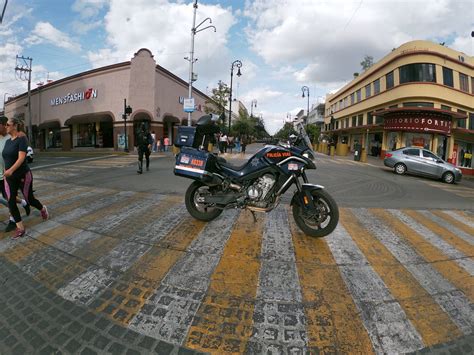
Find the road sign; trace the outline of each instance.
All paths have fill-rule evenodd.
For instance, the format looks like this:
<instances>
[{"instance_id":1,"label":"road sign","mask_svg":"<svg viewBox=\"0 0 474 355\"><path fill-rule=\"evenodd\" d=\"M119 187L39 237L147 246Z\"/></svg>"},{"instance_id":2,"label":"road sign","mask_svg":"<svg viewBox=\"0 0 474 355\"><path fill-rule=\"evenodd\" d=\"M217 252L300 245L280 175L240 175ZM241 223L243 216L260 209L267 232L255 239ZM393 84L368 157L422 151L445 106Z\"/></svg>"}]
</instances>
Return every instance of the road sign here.
<instances>
[{"instance_id":1,"label":"road sign","mask_svg":"<svg viewBox=\"0 0 474 355\"><path fill-rule=\"evenodd\" d=\"M194 112L195 109L194 98L190 98L192 99L184 99L183 108L185 113L186 112Z\"/></svg>"}]
</instances>

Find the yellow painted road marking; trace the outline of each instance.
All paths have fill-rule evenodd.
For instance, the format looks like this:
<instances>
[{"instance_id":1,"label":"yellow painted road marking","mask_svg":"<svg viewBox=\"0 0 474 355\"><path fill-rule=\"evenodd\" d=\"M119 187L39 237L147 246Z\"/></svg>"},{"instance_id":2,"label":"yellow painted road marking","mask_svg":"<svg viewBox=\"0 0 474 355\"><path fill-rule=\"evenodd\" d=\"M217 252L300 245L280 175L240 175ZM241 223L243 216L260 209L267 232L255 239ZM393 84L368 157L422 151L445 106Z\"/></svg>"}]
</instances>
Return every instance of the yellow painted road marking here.
<instances>
[{"instance_id":1,"label":"yellow painted road marking","mask_svg":"<svg viewBox=\"0 0 474 355\"><path fill-rule=\"evenodd\" d=\"M402 212L409 216L432 231L447 242L463 253L468 256L474 255L474 246L468 243L464 240L445 228L439 225L428 218L417 212L412 210L402 210Z\"/></svg>"},{"instance_id":2,"label":"yellow painted road marking","mask_svg":"<svg viewBox=\"0 0 474 355\"><path fill-rule=\"evenodd\" d=\"M28 240L22 243L17 244L12 248L7 250L2 254L9 260L16 263L36 252L44 248L54 244L56 242L76 233L77 233L81 230L65 225L61 225L48 231L43 233L36 238L28 238Z\"/></svg>"},{"instance_id":3,"label":"yellow painted road marking","mask_svg":"<svg viewBox=\"0 0 474 355\"><path fill-rule=\"evenodd\" d=\"M373 237L370 233L349 210L343 209L340 221L363 253L373 268L382 279L394 297L399 303L409 319L421 336L425 345L429 346L458 338L463 335L449 317L412 275L391 253L377 238ZM388 224L390 228L405 236L401 231L406 232L409 228L398 222L393 222L393 218L384 211L377 209L371 209L370 212ZM420 237L415 242L420 243L424 240Z\"/></svg>"},{"instance_id":4,"label":"yellow painted road marking","mask_svg":"<svg viewBox=\"0 0 474 355\"><path fill-rule=\"evenodd\" d=\"M342 278L335 260L325 240L312 238L307 236L297 228L293 219L289 218L302 294L307 322L308 348L319 348L321 352L369 354L374 353L371 341L363 324L355 304ZM347 212L341 211L341 215Z\"/></svg>"},{"instance_id":5,"label":"yellow painted road marking","mask_svg":"<svg viewBox=\"0 0 474 355\"><path fill-rule=\"evenodd\" d=\"M456 227L470 235L474 238L474 228L470 227L467 225L447 214L440 211L435 210L431 210L430 212L446 221Z\"/></svg>"},{"instance_id":6,"label":"yellow painted road marking","mask_svg":"<svg viewBox=\"0 0 474 355\"><path fill-rule=\"evenodd\" d=\"M171 268L182 256L187 248L205 226L205 223L197 220L191 217L186 217L183 221L172 230L168 234L160 243L154 246L139 259L134 265L109 287L110 296L100 306L96 307L96 311L103 312L110 318L126 326L140 311ZM163 213L169 209L170 205L163 204L157 210L158 213Z\"/></svg>"},{"instance_id":7,"label":"yellow painted road marking","mask_svg":"<svg viewBox=\"0 0 474 355\"><path fill-rule=\"evenodd\" d=\"M394 222L394 216L380 209L371 209L370 211L376 216L382 220L393 230L399 235L409 242L413 248L443 276L447 280L453 284L458 289L463 291L470 301L474 302L474 278L453 260L447 260L448 257L441 251L426 240L416 232L404 224ZM435 233L439 234L434 230L430 228Z\"/></svg>"},{"instance_id":8,"label":"yellow painted road marking","mask_svg":"<svg viewBox=\"0 0 474 355\"><path fill-rule=\"evenodd\" d=\"M235 353L244 353L248 339L252 336L252 329L255 297L257 292L260 263L259 259L261 248L263 229L263 215L257 215L257 220L255 224L250 211L243 211L240 215L222 254L221 259L212 276L208 291L196 314L184 346L207 352L222 354Z\"/></svg>"}]
</instances>

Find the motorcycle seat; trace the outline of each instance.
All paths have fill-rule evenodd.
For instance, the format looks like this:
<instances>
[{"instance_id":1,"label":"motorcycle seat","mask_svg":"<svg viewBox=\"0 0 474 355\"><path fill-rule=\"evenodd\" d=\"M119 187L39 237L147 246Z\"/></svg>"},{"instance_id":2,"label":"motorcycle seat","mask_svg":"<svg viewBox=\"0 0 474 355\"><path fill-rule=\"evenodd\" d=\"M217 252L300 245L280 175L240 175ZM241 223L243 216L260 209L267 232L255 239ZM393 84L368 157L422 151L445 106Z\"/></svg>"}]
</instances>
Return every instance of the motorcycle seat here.
<instances>
[{"instance_id":1,"label":"motorcycle seat","mask_svg":"<svg viewBox=\"0 0 474 355\"><path fill-rule=\"evenodd\" d=\"M219 161L219 164L227 170L228 169L232 171L233 172L239 172L244 169L247 164L247 161L240 165L235 165L226 161L223 162ZM220 158L224 160L226 159Z\"/></svg>"}]
</instances>

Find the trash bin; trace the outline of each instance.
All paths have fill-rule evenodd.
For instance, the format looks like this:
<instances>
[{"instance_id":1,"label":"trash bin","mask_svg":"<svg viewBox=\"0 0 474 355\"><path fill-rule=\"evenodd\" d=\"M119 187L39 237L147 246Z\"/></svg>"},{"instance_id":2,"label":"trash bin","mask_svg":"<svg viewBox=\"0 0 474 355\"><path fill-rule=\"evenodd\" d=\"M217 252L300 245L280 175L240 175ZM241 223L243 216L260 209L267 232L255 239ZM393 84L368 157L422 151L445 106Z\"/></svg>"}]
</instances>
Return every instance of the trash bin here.
<instances>
[{"instance_id":1,"label":"trash bin","mask_svg":"<svg viewBox=\"0 0 474 355\"><path fill-rule=\"evenodd\" d=\"M358 143L357 142L354 146L354 161L360 161L361 157L362 149L362 145Z\"/></svg>"}]
</instances>

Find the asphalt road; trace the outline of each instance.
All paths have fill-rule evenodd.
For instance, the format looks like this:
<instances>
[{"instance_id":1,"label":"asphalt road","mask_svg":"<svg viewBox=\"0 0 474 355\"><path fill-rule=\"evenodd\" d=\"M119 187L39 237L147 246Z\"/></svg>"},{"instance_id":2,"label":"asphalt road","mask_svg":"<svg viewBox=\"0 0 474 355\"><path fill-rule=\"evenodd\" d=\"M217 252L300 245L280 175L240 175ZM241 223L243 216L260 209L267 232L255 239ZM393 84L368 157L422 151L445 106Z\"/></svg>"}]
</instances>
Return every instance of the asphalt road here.
<instances>
[{"instance_id":1,"label":"asphalt road","mask_svg":"<svg viewBox=\"0 0 474 355\"><path fill-rule=\"evenodd\" d=\"M190 181L172 175L173 159L171 154L156 154L152 156L151 171L136 175L136 155L91 157L78 154L67 157L37 156L33 165L36 196L49 207L51 219L43 223L37 210L24 219L28 235L18 240L11 240L11 233L0 234L0 353L137 354L143 353L188 354L194 350L213 353L283 354L326 353L407 353L419 351L471 354L473 350L474 200L472 181L451 185L411 176L396 176L374 159L365 165L346 159L317 155L318 170L310 174L310 181L325 185L340 205L340 223L334 232L322 239L308 238L296 227L287 204L283 203L271 213L257 215L256 222L248 211L229 210L207 224L191 218L183 205L183 195ZM9 213L2 208L0 218L5 221Z\"/></svg>"}]
</instances>

